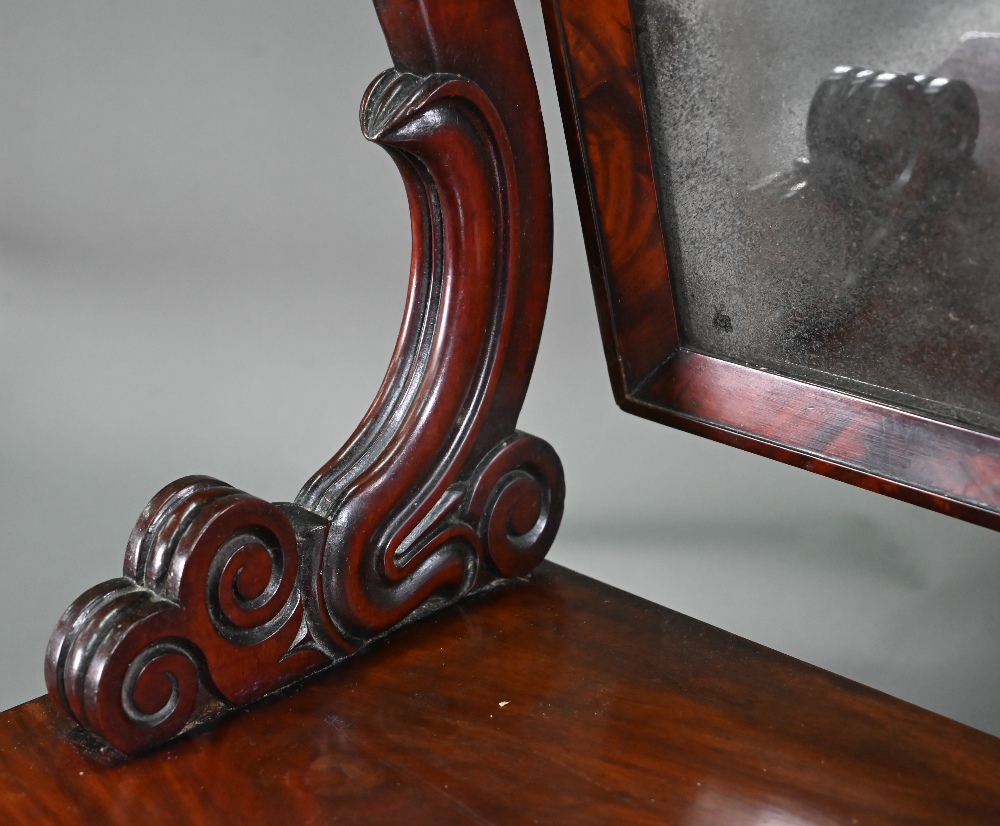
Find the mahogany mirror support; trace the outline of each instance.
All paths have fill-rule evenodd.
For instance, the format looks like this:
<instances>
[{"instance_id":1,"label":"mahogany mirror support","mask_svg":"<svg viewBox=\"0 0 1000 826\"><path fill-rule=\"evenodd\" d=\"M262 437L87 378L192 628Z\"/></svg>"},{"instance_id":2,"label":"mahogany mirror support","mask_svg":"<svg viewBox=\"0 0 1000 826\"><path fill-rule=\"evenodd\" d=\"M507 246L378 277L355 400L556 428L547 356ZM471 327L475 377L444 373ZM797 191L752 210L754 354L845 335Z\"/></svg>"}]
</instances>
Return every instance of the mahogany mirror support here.
<instances>
[{"instance_id":1,"label":"mahogany mirror support","mask_svg":"<svg viewBox=\"0 0 1000 826\"><path fill-rule=\"evenodd\" d=\"M271 504L207 476L181 478L157 493L137 521L127 548L123 577L92 587L67 610L52 636L46 658L46 679L51 698L85 728L124 753L140 752L343 659L402 624L506 577L525 575L541 561L551 544L563 511L564 483L560 461L548 443L515 429L538 347L548 292L552 251L552 208L547 153L537 92L513 0L374 0L395 66L371 83L361 107L363 135L386 148L401 172L411 211L413 255L408 299L399 339L385 380L371 408L347 444L309 480L292 503Z\"/></svg>"},{"instance_id":2,"label":"mahogany mirror support","mask_svg":"<svg viewBox=\"0 0 1000 826\"><path fill-rule=\"evenodd\" d=\"M628 0L542 0L608 367L616 400L626 411L995 529L1000 529L1000 437L857 395L708 354L687 346L674 298L669 246L665 230L673 216L658 186L632 8Z\"/></svg>"}]
</instances>

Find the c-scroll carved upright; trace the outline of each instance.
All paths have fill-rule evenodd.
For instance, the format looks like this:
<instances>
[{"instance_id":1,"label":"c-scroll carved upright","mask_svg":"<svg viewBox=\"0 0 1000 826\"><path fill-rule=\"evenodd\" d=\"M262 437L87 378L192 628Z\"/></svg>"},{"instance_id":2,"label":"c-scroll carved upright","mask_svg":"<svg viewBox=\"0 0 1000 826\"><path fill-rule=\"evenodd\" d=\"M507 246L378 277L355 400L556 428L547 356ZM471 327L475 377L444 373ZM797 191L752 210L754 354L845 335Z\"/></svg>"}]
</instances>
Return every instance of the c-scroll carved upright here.
<instances>
[{"instance_id":1,"label":"c-scroll carved upright","mask_svg":"<svg viewBox=\"0 0 1000 826\"><path fill-rule=\"evenodd\" d=\"M362 132L391 153L402 175L411 209L413 255L408 302L397 346L381 390L352 438L304 487L293 504L270 504L208 477L186 477L164 488L143 511L128 544L124 575L87 591L67 610L52 636L45 662L50 695L82 725L125 753L145 750L228 708L241 705L326 667L400 624L506 576L521 576L539 563L552 543L562 512L564 485L560 460L546 442L514 430L540 339L551 265L552 221L547 155L537 95L513 0L375 0L395 65L372 83L361 106Z\"/></svg>"}]
</instances>

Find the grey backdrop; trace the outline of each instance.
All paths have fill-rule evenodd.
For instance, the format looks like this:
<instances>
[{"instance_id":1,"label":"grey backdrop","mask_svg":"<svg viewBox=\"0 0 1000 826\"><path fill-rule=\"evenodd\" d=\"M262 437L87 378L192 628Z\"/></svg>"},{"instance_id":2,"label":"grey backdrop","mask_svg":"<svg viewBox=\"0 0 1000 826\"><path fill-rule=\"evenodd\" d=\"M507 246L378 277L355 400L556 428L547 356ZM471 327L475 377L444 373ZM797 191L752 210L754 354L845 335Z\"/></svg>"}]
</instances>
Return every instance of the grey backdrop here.
<instances>
[{"instance_id":1,"label":"grey backdrop","mask_svg":"<svg viewBox=\"0 0 1000 826\"><path fill-rule=\"evenodd\" d=\"M389 358L402 309L409 254L408 221L403 190L388 156L361 139L355 114L364 87L389 61L373 12L364 0L169 0L94 0L0 0L0 630L0 707L22 702L42 692L41 663L47 636L63 608L87 586L118 574L128 530L150 495L177 476L203 471L269 499L288 499L349 434L371 400ZM556 209L556 256L548 321L521 426L556 445L569 478L566 517L551 558L643 596L995 733L1000 733L1000 540L989 532L628 416L614 408L606 375L539 8L520 2L549 131Z\"/></svg>"}]
</instances>

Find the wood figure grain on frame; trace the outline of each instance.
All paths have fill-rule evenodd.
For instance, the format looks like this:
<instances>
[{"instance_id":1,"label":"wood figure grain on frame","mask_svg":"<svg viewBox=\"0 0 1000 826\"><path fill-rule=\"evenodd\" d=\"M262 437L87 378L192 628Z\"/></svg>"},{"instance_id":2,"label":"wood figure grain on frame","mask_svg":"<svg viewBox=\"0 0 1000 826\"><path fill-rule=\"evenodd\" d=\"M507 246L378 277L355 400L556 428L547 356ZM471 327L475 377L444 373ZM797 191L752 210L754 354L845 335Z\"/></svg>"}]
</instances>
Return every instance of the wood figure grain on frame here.
<instances>
[{"instance_id":1,"label":"wood figure grain on frame","mask_svg":"<svg viewBox=\"0 0 1000 826\"><path fill-rule=\"evenodd\" d=\"M608 367L616 399L621 405L629 393L680 346L680 336L669 278L669 270L643 102L628 3L602 0L581 0L568 3L547 0L542 3L579 207Z\"/></svg>"},{"instance_id":2,"label":"wood figure grain on frame","mask_svg":"<svg viewBox=\"0 0 1000 826\"><path fill-rule=\"evenodd\" d=\"M348 656L397 625L454 601L504 576L523 576L543 559L561 518L564 486L561 464L549 444L515 429L537 351L547 299L552 253L552 210L546 146L535 84L513 0L375 0L395 66L371 83L361 106L363 135L387 149L401 172L411 211L413 254L408 300L397 346L379 394L351 439L303 488L294 503L270 504L210 477L186 477L161 490L140 516L128 545L123 577L95 586L69 607L52 636L46 660L46 680L52 699L83 726L123 752L142 751Z\"/></svg>"},{"instance_id":3,"label":"wood figure grain on frame","mask_svg":"<svg viewBox=\"0 0 1000 826\"><path fill-rule=\"evenodd\" d=\"M624 410L899 499L1000 530L1000 438L857 396L687 350L674 304L663 217L666 213L656 186L630 0L542 0L549 41L604 343L615 398Z\"/></svg>"}]
</instances>

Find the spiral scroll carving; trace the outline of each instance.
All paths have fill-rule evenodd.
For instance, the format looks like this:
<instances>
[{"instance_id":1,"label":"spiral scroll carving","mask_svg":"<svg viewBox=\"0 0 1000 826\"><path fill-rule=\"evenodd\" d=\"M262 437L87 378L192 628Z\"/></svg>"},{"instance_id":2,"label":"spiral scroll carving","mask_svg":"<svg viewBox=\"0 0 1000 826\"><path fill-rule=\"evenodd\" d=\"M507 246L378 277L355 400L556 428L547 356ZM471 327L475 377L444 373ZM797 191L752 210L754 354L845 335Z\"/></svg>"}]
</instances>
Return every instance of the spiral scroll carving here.
<instances>
[{"instance_id":1,"label":"spiral scroll carving","mask_svg":"<svg viewBox=\"0 0 1000 826\"><path fill-rule=\"evenodd\" d=\"M474 477L468 514L484 540L488 559L501 575L510 577L523 576L539 564L551 545L561 520L565 489L562 467L557 455L547 442L526 434L515 432L488 455Z\"/></svg>"},{"instance_id":2,"label":"spiral scroll carving","mask_svg":"<svg viewBox=\"0 0 1000 826\"><path fill-rule=\"evenodd\" d=\"M458 483L474 452L476 438L489 414L484 401L496 379L496 368L513 329L508 305L519 274L516 265L519 241L509 231L519 220L517 189L509 184L513 171L512 149L498 112L476 84L455 75L440 74L422 77L390 69L371 85L362 108L363 133L392 152L408 186L415 225L414 292L427 298L418 305L420 320L405 326L396 352L403 354L409 369L388 379L401 380L405 393L388 388L390 429L383 426L362 436L360 458L346 455L324 470L305 488L298 502L331 518L331 530L322 565L323 592L316 597L325 607L329 631L358 645L393 626L426 603L458 598L478 580L483 541L457 518L415 541ZM429 408L450 426L435 437L423 428ZM482 341L479 347L460 350L451 342L470 335ZM460 265L451 250L472 247ZM482 215L482 226L469 227L469 216ZM455 167L463 169L461 180L455 180Z\"/></svg>"},{"instance_id":3,"label":"spiral scroll carving","mask_svg":"<svg viewBox=\"0 0 1000 826\"><path fill-rule=\"evenodd\" d=\"M122 692L122 709L130 722L142 728L179 731L193 716L197 703L200 681L194 656L181 644L174 642L159 642L142 651L128 666L123 679Z\"/></svg>"},{"instance_id":4,"label":"spiral scroll carving","mask_svg":"<svg viewBox=\"0 0 1000 826\"><path fill-rule=\"evenodd\" d=\"M501 577L526 574L544 557L558 528L564 493L562 469L551 446L514 430L540 337L551 264L551 200L540 111L514 5L504 0L456 15L452 3L375 0L397 66L374 80L361 107L362 132L389 152L400 170L410 205L413 251L408 302L395 352L379 394L351 439L304 487L293 504L270 504L210 477L186 477L162 489L143 511L129 539L123 577L90 589L68 609L50 640L45 677L52 698L82 725L125 753L150 748L230 707L242 705L342 659L396 626L451 602ZM502 75L486 69L491 60L505 67Z\"/></svg>"},{"instance_id":5,"label":"spiral scroll carving","mask_svg":"<svg viewBox=\"0 0 1000 826\"><path fill-rule=\"evenodd\" d=\"M304 645L304 611L298 575L300 556L321 545L326 523L292 506L271 505L210 477L186 477L159 491L140 516L127 547L124 577L91 589L67 610L51 638L46 661L46 678L51 694L81 723L124 752L141 750L176 735L191 723L207 700L241 705L288 682L289 675L324 666L329 657ZM249 667L254 679L245 679Z\"/></svg>"}]
</instances>

